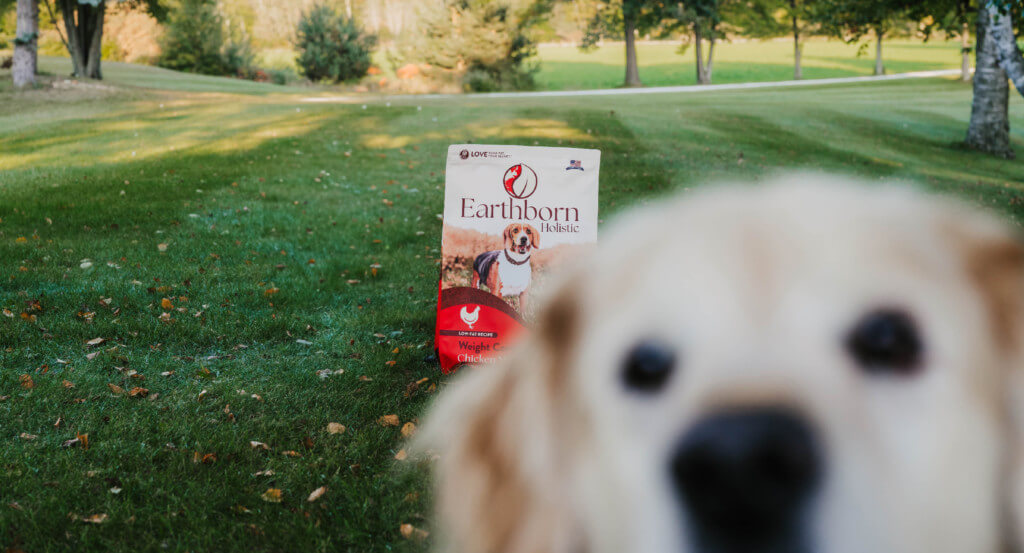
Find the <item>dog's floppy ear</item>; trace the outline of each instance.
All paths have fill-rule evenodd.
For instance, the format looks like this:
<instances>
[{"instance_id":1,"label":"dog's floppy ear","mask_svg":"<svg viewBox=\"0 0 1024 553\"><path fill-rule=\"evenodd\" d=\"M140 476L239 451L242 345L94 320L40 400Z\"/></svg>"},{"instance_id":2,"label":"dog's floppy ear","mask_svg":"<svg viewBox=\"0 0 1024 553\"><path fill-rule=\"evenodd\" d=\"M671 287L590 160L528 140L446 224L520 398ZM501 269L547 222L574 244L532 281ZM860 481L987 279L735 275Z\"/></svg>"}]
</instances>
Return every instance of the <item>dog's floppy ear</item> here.
<instances>
[{"instance_id":1,"label":"dog's floppy ear","mask_svg":"<svg viewBox=\"0 0 1024 553\"><path fill-rule=\"evenodd\" d=\"M443 392L428 415L414 443L414 450L435 455L436 517L443 550L461 553L569 553L574 550L577 524L571 518L574 511L565 492L572 478L566 474L566 436L572 423L564 419L564 381L557 375L564 372L564 358L554 354L552 339L565 338L564 333L548 337L542 332L545 325L569 323L564 310L554 305L542 317L539 328L506 359L496 364L465 368Z\"/></svg>"},{"instance_id":2,"label":"dog's floppy ear","mask_svg":"<svg viewBox=\"0 0 1024 553\"><path fill-rule=\"evenodd\" d=\"M524 225L532 232L530 234L531 238L531 244L532 248L539 248L539 233L536 228L531 225Z\"/></svg>"},{"instance_id":3,"label":"dog's floppy ear","mask_svg":"<svg viewBox=\"0 0 1024 553\"><path fill-rule=\"evenodd\" d=\"M1003 517L1007 525L1005 539L1010 551L1023 551L1024 541L1024 241L1009 228L991 219L969 212L960 214L960 220L954 225L953 240L962 250L968 276L982 302L995 354L993 358L1000 366L995 368L1000 373L992 380L991 399L1002 404L997 406L1005 427L1003 431L1006 455L1006 470L1003 491L1008 497L1003 498L1010 513Z\"/></svg>"},{"instance_id":4,"label":"dog's floppy ear","mask_svg":"<svg viewBox=\"0 0 1024 553\"><path fill-rule=\"evenodd\" d=\"M503 239L504 248L509 248L513 245L512 240L511 232L514 225L515 224L511 224L506 226L502 233Z\"/></svg>"}]
</instances>

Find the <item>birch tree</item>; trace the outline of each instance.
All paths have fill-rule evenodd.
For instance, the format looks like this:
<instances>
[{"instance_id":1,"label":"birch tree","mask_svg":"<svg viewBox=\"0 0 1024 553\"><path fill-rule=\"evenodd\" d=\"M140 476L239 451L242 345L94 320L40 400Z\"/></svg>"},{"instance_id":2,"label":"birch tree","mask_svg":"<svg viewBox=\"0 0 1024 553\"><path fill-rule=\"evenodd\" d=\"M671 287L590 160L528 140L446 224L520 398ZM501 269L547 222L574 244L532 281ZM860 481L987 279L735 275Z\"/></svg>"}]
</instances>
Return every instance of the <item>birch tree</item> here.
<instances>
[{"instance_id":1,"label":"birch tree","mask_svg":"<svg viewBox=\"0 0 1024 553\"><path fill-rule=\"evenodd\" d=\"M17 0L16 13L16 35L14 39L14 48L12 72L14 87L21 88L28 86L34 86L36 82L37 62L38 30L39 16L37 0Z\"/></svg>"},{"instance_id":2,"label":"birch tree","mask_svg":"<svg viewBox=\"0 0 1024 553\"><path fill-rule=\"evenodd\" d=\"M1006 158L1014 158L1015 154L1010 144L1008 108L1009 98L1009 79L1020 94L1024 95L1024 58L1017 44L1012 15L1012 8L1020 7L1020 0L982 1L978 9L976 37L976 56L971 117L965 142L968 147Z\"/></svg>"}]
</instances>

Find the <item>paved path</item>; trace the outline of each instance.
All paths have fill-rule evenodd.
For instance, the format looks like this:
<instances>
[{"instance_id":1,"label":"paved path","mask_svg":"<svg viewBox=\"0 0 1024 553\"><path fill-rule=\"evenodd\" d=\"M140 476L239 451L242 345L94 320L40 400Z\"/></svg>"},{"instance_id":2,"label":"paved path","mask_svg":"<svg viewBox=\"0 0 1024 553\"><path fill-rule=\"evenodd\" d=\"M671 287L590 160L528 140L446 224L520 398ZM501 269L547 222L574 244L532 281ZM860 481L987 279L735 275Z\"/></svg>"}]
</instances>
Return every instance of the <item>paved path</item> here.
<instances>
[{"instance_id":1,"label":"paved path","mask_svg":"<svg viewBox=\"0 0 1024 553\"><path fill-rule=\"evenodd\" d=\"M375 99L394 100L463 98L461 99L502 98L532 98L600 96L681 93L770 88L778 88L887 81L938 77L960 75L960 69L950 69L902 73L880 76L868 76L799 80L724 84L629 88L560 91L512 92L480 93L476 94L435 94L383 96ZM302 98L302 102L319 103L350 103L368 100L367 96L322 96Z\"/></svg>"}]
</instances>

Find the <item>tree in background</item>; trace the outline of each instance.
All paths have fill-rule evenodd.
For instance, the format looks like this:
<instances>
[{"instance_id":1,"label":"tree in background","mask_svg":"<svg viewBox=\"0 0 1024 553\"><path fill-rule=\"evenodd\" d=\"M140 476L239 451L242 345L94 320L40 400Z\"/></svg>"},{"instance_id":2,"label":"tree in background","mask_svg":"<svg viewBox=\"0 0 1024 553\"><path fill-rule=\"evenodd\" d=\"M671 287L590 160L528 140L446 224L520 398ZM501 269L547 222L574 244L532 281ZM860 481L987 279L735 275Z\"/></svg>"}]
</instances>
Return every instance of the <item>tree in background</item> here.
<instances>
[{"instance_id":1,"label":"tree in background","mask_svg":"<svg viewBox=\"0 0 1024 553\"><path fill-rule=\"evenodd\" d=\"M883 38L892 28L895 22L907 16L908 6L913 3L908 0L824 0L814 10L815 18L826 32L852 43L860 40L869 33L874 33L876 41L874 75L883 75L885 71L882 53Z\"/></svg>"},{"instance_id":2,"label":"tree in background","mask_svg":"<svg viewBox=\"0 0 1024 553\"><path fill-rule=\"evenodd\" d=\"M377 37L363 32L350 16L337 12L327 5L321 4L314 7L302 17L298 25L296 45L300 52L296 62L306 77L313 81L327 80L337 82L360 78L366 75L371 65L371 52Z\"/></svg>"},{"instance_id":3,"label":"tree in background","mask_svg":"<svg viewBox=\"0 0 1024 553\"><path fill-rule=\"evenodd\" d=\"M1010 159L1014 158L1015 154L1010 144L1008 108L1009 85L1006 78L1012 81L1017 91L1024 95L1024 58L1017 44L1014 23L1021 21L1021 10L1024 3L1020 0L981 0L977 11L976 56L971 117L965 141L968 147Z\"/></svg>"},{"instance_id":4,"label":"tree in background","mask_svg":"<svg viewBox=\"0 0 1024 553\"><path fill-rule=\"evenodd\" d=\"M664 2L660 0L600 0L594 16L588 25L581 48L587 50L594 47L600 39L607 37L623 37L625 49L625 71L624 86L629 87L643 86L639 74L636 40L637 35L647 34L658 27L664 15Z\"/></svg>"},{"instance_id":5,"label":"tree in background","mask_svg":"<svg viewBox=\"0 0 1024 553\"><path fill-rule=\"evenodd\" d=\"M214 75L246 76L252 69L254 55L245 37L229 37L223 20L217 9L216 0L182 0L171 12L163 35L160 40L161 54L157 63L162 67L189 72Z\"/></svg>"},{"instance_id":6,"label":"tree in background","mask_svg":"<svg viewBox=\"0 0 1024 553\"><path fill-rule=\"evenodd\" d=\"M37 49L39 32L39 14L37 0L17 0L17 20L16 35L14 39L14 50L12 72L14 86L19 88L35 85L36 81L35 77L37 70Z\"/></svg>"},{"instance_id":7,"label":"tree in background","mask_svg":"<svg viewBox=\"0 0 1024 553\"><path fill-rule=\"evenodd\" d=\"M799 80L803 78L802 69L803 39L818 32L819 26L814 20L814 14L819 0L749 0L742 10L737 10L736 17L730 21L742 30L742 34L756 38L769 38L789 35L793 37L794 79Z\"/></svg>"},{"instance_id":8,"label":"tree in background","mask_svg":"<svg viewBox=\"0 0 1024 553\"><path fill-rule=\"evenodd\" d=\"M421 4L416 19L417 27L405 33L399 56L409 63L429 64L431 76L444 79L453 79L467 89L476 91L532 89L535 85L534 77L537 67L528 60L536 54L536 44L532 36L532 29L550 13L551 0L439 0L435 2Z\"/></svg>"},{"instance_id":9,"label":"tree in background","mask_svg":"<svg viewBox=\"0 0 1024 553\"><path fill-rule=\"evenodd\" d=\"M926 42L937 31L942 33L944 37L959 37L961 42L961 80L968 82L971 78L971 70L970 55L972 51L970 40L970 26L976 23L976 9L972 7L972 0L922 0L909 3L910 7L909 15L910 19L923 22L922 33Z\"/></svg>"},{"instance_id":10,"label":"tree in background","mask_svg":"<svg viewBox=\"0 0 1024 553\"><path fill-rule=\"evenodd\" d=\"M56 4L56 13L49 0L44 1L52 22L57 23L57 12L61 15L66 35L61 31L60 37L70 55L73 67L72 76L81 78L102 79L101 63L102 51L103 24L106 11L106 0L54 0ZM146 10L157 20L162 21L166 15L166 9L159 0L109 0L114 3L125 2L145 6Z\"/></svg>"}]
</instances>

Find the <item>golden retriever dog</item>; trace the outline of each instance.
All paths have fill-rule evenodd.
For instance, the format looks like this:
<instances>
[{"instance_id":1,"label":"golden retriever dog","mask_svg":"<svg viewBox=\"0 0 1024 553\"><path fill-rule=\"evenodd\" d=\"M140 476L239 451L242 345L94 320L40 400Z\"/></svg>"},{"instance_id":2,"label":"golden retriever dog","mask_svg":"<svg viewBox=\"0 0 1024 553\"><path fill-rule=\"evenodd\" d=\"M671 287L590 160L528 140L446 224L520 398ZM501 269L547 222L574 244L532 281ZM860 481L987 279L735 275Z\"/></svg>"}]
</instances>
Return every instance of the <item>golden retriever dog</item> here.
<instances>
[{"instance_id":1,"label":"golden retriever dog","mask_svg":"<svg viewBox=\"0 0 1024 553\"><path fill-rule=\"evenodd\" d=\"M1015 548L1024 491L1020 402L1024 269L1024 250L1008 226L972 208L905 188L855 184L806 174L756 186L708 187L626 216L605 234L599 251L567 276L542 309L536 329L499 365L468 369L443 392L429 416L418 445L436 457L437 523L441 550L466 553L997 553Z\"/></svg>"}]
</instances>

